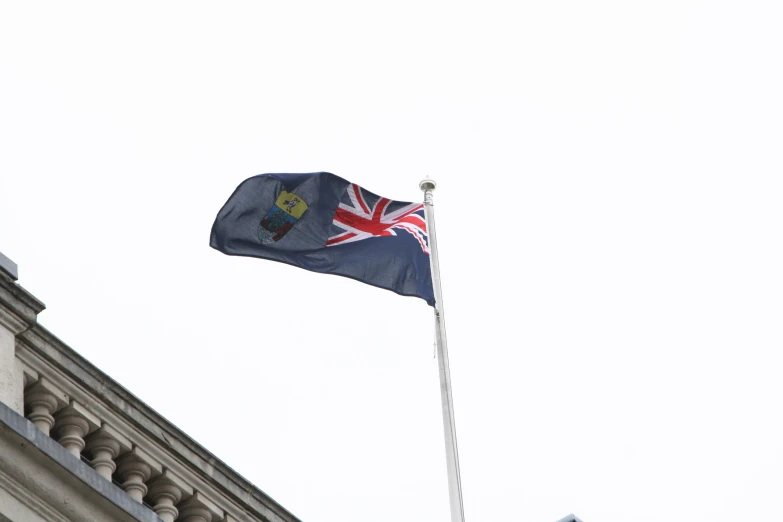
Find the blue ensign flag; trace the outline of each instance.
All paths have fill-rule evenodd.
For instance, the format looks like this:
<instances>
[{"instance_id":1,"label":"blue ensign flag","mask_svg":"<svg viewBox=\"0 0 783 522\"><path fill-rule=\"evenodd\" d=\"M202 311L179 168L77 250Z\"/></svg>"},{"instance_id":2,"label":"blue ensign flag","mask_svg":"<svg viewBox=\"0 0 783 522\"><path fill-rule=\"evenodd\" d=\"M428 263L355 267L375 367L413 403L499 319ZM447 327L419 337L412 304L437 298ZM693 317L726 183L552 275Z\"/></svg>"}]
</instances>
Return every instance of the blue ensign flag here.
<instances>
[{"instance_id":1,"label":"blue ensign flag","mask_svg":"<svg viewBox=\"0 0 783 522\"><path fill-rule=\"evenodd\" d=\"M435 303L430 267L429 243L423 205L419 203L401 202L378 196L331 173L320 172L304 174L265 174L252 177L240 184L218 214L211 231L210 246L228 255L250 256L282 262L316 272L340 275L404 295L420 297L433 307Z\"/></svg>"}]
</instances>

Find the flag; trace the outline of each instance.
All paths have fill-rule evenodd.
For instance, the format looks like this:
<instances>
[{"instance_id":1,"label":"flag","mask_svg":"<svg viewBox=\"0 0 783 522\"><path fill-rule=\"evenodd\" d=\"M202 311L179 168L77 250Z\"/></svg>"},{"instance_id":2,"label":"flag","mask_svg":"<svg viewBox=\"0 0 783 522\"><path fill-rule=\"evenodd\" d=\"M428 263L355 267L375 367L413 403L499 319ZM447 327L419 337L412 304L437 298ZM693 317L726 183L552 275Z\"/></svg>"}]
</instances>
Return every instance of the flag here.
<instances>
[{"instance_id":1,"label":"flag","mask_svg":"<svg viewBox=\"0 0 783 522\"><path fill-rule=\"evenodd\" d=\"M228 255L248 256L278 261L316 272L340 275L404 295L420 297L433 307L435 302L430 269L429 239L422 204L396 201L376 195L331 173L320 172L305 174L265 174L252 177L240 184L218 214L211 231L210 246Z\"/></svg>"}]
</instances>

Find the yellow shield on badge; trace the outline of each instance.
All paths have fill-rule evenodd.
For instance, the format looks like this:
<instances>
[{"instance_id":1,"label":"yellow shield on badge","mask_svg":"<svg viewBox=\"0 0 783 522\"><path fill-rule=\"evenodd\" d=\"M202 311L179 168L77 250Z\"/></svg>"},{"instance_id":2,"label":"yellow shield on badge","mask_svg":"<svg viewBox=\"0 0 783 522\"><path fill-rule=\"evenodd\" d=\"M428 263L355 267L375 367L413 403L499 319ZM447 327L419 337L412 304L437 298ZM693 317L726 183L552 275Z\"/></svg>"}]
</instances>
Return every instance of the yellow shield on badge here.
<instances>
[{"instance_id":1,"label":"yellow shield on badge","mask_svg":"<svg viewBox=\"0 0 783 522\"><path fill-rule=\"evenodd\" d=\"M295 194L286 191L282 191L276 201L276 206L277 206L296 219L300 219L309 206L304 201L304 200Z\"/></svg>"}]
</instances>

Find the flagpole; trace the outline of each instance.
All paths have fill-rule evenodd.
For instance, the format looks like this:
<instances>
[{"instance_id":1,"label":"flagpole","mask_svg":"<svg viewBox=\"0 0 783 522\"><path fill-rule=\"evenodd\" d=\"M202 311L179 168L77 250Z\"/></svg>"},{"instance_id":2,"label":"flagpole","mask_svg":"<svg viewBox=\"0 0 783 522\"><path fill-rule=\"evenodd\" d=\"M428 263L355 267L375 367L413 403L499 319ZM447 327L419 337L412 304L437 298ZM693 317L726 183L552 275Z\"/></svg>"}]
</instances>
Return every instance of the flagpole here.
<instances>
[{"instance_id":1,"label":"flagpole","mask_svg":"<svg viewBox=\"0 0 783 522\"><path fill-rule=\"evenodd\" d=\"M444 430L451 515L451 522L464 522L464 514L455 423L445 325L445 318L441 286L434 214L433 192L436 187L435 181L427 179L420 182L419 187L424 193L424 205L430 252L431 273L436 302L435 309L436 342L438 357Z\"/></svg>"}]
</instances>

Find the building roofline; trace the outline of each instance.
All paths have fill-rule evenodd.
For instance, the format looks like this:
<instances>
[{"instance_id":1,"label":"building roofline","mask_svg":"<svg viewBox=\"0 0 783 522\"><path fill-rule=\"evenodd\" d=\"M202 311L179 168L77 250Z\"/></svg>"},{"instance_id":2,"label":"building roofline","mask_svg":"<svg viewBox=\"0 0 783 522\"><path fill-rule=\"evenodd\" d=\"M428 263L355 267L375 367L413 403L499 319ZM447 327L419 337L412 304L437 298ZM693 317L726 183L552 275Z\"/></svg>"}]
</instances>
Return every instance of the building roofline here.
<instances>
[{"instance_id":1,"label":"building roofline","mask_svg":"<svg viewBox=\"0 0 783 522\"><path fill-rule=\"evenodd\" d=\"M18 437L26 441L29 445L34 447L91 489L138 522L160 522L158 516L140 503L135 501L123 491L102 477L88 465L73 456L69 451L52 439L41 432L34 424L17 413L4 403L0 402L0 426L4 425Z\"/></svg>"},{"instance_id":2,"label":"building roofline","mask_svg":"<svg viewBox=\"0 0 783 522\"><path fill-rule=\"evenodd\" d=\"M269 522L301 522L297 518L271 497L258 488L106 374L37 322L37 316L46 306L17 283L10 275L0 269L0 323L10 325L16 334L17 356L24 363L64 388L68 387L68 381L81 388L86 395L99 399L102 406L123 422L132 426L164 452L169 454L197 477L244 509ZM46 367L53 369L59 375L47 373Z\"/></svg>"},{"instance_id":3,"label":"building roofline","mask_svg":"<svg viewBox=\"0 0 783 522\"><path fill-rule=\"evenodd\" d=\"M195 462L182 452L176 452L185 458L194 473L204 474L204 463L213 469L209 477L219 485L222 492L242 503L247 503L248 497L252 498L271 511L281 519L288 522L300 522L296 517L270 496L255 486L165 418L120 384L107 375L40 324L36 324L16 338L23 344L78 383L94 393L99 394L106 405L110 406L114 413L131 421L138 429L163 446L171 446L173 439L181 444L202 462ZM239 492L230 487L230 482L239 487ZM258 510L262 506L251 506ZM229 481L228 485L221 476Z\"/></svg>"}]
</instances>

